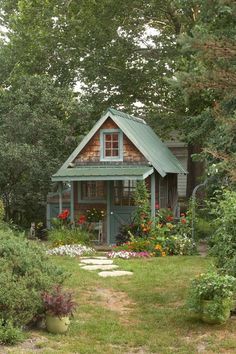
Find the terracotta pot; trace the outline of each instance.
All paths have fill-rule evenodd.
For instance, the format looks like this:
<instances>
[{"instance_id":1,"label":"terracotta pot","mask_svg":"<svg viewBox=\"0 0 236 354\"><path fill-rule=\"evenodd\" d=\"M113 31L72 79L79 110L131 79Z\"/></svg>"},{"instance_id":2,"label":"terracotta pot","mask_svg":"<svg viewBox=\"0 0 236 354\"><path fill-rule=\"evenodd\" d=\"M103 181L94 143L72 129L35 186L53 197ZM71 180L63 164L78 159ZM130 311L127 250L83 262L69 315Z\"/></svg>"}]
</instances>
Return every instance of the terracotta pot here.
<instances>
[{"instance_id":1,"label":"terracotta pot","mask_svg":"<svg viewBox=\"0 0 236 354\"><path fill-rule=\"evenodd\" d=\"M60 317L50 315L46 315L46 326L47 330L51 333L57 334L64 333L66 332L70 323L69 317Z\"/></svg>"}]
</instances>

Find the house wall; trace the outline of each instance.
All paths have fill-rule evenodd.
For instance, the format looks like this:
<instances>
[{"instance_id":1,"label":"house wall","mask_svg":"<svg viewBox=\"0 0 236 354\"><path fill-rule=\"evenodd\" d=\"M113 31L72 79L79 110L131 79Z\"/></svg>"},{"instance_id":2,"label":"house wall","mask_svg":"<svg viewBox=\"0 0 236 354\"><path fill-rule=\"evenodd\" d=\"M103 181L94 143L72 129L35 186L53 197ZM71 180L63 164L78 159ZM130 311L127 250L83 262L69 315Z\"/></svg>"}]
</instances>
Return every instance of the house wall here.
<instances>
[{"instance_id":1,"label":"house wall","mask_svg":"<svg viewBox=\"0 0 236 354\"><path fill-rule=\"evenodd\" d=\"M98 163L100 162L100 131L103 129L118 129L118 126L113 122L111 118L108 118L95 135L91 139L88 143L75 159L73 162L77 165L89 164ZM144 163L144 164L148 162L144 156L141 153L128 138L123 132L123 162L130 164ZM111 162L105 162L108 164ZM114 164L114 162L111 163Z\"/></svg>"},{"instance_id":2,"label":"house wall","mask_svg":"<svg viewBox=\"0 0 236 354\"><path fill-rule=\"evenodd\" d=\"M188 170L188 148L186 144L181 142L176 141L172 141L170 142L164 142L167 146L176 157L185 169L186 170ZM178 174L177 180L178 196L181 198L185 198L187 193L187 175L182 174Z\"/></svg>"}]
</instances>

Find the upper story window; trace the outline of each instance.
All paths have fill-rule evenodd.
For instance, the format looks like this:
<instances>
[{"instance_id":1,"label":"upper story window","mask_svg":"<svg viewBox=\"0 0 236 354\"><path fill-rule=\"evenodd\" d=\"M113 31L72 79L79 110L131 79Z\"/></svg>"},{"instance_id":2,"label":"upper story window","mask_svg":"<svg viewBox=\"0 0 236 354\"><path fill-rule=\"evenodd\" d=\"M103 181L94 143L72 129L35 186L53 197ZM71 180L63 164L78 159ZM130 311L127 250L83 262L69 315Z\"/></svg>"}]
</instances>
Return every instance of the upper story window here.
<instances>
[{"instance_id":1,"label":"upper story window","mask_svg":"<svg viewBox=\"0 0 236 354\"><path fill-rule=\"evenodd\" d=\"M122 161L123 159L123 136L122 132L118 129L112 129L108 130L102 130L101 133L101 160L104 161Z\"/></svg>"}]
</instances>

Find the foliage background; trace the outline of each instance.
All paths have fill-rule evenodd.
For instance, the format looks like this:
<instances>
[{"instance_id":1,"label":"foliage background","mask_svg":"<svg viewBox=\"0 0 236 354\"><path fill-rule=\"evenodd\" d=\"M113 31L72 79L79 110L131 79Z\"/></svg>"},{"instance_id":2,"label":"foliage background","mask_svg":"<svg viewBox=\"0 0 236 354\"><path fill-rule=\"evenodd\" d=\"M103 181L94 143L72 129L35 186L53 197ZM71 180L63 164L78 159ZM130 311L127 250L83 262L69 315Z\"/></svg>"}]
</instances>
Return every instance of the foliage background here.
<instances>
[{"instance_id":1,"label":"foliage background","mask_svg":"<svg viewBox=\"0 0 236 354\"><path fill-rule=\"evenodd\" d=\"M188 143L190 154L197 152L208 168L208 173L215 176L215 184L232 184L235 180L235 128L235 20L236 6L234 0L161 0L129 0L98 0L64 1L54 0L26 1L2 0L0 6L0 23L8 32L0 36L0 146L0 192L6 206L6 217L27 225L31 219L43 216L47 192L51 189L50 177L106 108L112 106L141 116L146 119L161 137L165 138L177 129L182 140ZM189 171L193 176L191 163L189 158ZM193 180L188 189L191 194L193 186Z\"/></svg>"}]
</instances>

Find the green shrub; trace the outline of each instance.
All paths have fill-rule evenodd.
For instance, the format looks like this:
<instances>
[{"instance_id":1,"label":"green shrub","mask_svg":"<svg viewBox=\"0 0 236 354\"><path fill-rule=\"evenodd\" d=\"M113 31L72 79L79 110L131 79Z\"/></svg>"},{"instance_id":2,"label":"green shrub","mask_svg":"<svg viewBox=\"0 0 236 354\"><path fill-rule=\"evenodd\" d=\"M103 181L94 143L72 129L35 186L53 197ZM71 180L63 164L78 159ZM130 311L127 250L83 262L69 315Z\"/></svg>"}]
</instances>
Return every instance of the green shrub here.
<instances>
[{"instance_id":1,"label":"green shrub","mask_svg":"<svg viewBox=\"0 0 236 354\"><path fill-rule=\"evenodd\" d=\"M0 223L3 221L5 213L3 201L0 199Z\"/></svg>"},{"instance_id":2,"label":"green shrub","mask_svg":"<svg viewBox=\"0 0 236 354\"><path fill-rule=\"evenodd\" d=\"M11 321L7 321L1 320L0 323L0 342L1 344L14 345L18 343L23 341L25 338L25 337L21 329L17 327L15 327Z\"/></svg>"},{"instance_id":3,"label":"green shrub","mask_svg":"<svg viewBox=\"0 0 236 354\"><path fill-rule=\"evenodd\" d=\"M15 236L11 230L0 230L0 298L1 318L5 321L12 321L14 326L24 326L34 319L40 312L42 308L41 293L50 288L56 283L63 283L65 276L61 269L51 264L44 248L23 238L22 235Z\"/></svg>"},{"instance_id":4,"label":"green shrub","mask_svg":"<svg viewBox=\"0 0 236 354\"><path fill-rule=\"evenodd\" d=\"M196 239L209 239L214 233L214 225L213 221L210 221L200 217L199 216L196 220L195 225L195 235Z\"/></svg>"},{"instance_id":5,"label":"green shrub","mask_svg":"<svg viewBox=\"0 0 236 354\"><path fill-rule=\"evenodd\" d=\"M222 191L218 194L216 198L211 204L212 213L215 215L215 219L214 223L215 231L212 237L211 242L213 246L211 250L211 255L215 256L216 266L222 270L226 274L236 276L236 261L235 257L236 251L236 191L226 190Z\"/></svg>"},{"instance_id":6,"label":"green shrub","mask_svg":"<svg viewBox=\"0 0 236 354\"><path fill-rule=\"evenodd\" d=\"M205 300L214 300L215 302L212 309L215 317L221 316L222 304L222 300L228 299L232 304L232 300L235 290L236 280L234 277L226 275L221 275L215 272L210 272L201 274L192 280L187 300L187 305L189 310L195 313L202 313L202 302Z\"/></svg>"},{"instance_id":7,"label":"green shrub","mask_svg":"<svg viewBox=\"0 0 236 354\"><path fill-rule=\"evenodd\" d=\"M150 230L150 226L152 222L151 219L150 197L150 192L149 194L145 181L138 181L135 189L134 196L134 203L136 207L135 209L134 216L134 223L137 227L136 234L135 236L142 237L147 237Z\"/></svg>"},{"instance_id":8,"label":"green shrub","mask_svg":"<svg viewBox=\"0 0 236 354\"><path fill-rule=\"evenodd\" d=\"M69 244L89 244L90 240L90 235L88 231L80 228L73 228L75 229L69 228L65 228L63 229L53 229L49 231L48 239L52 244L52 245L56 247L57 246Z\"/></svg>"}]
</instances>

